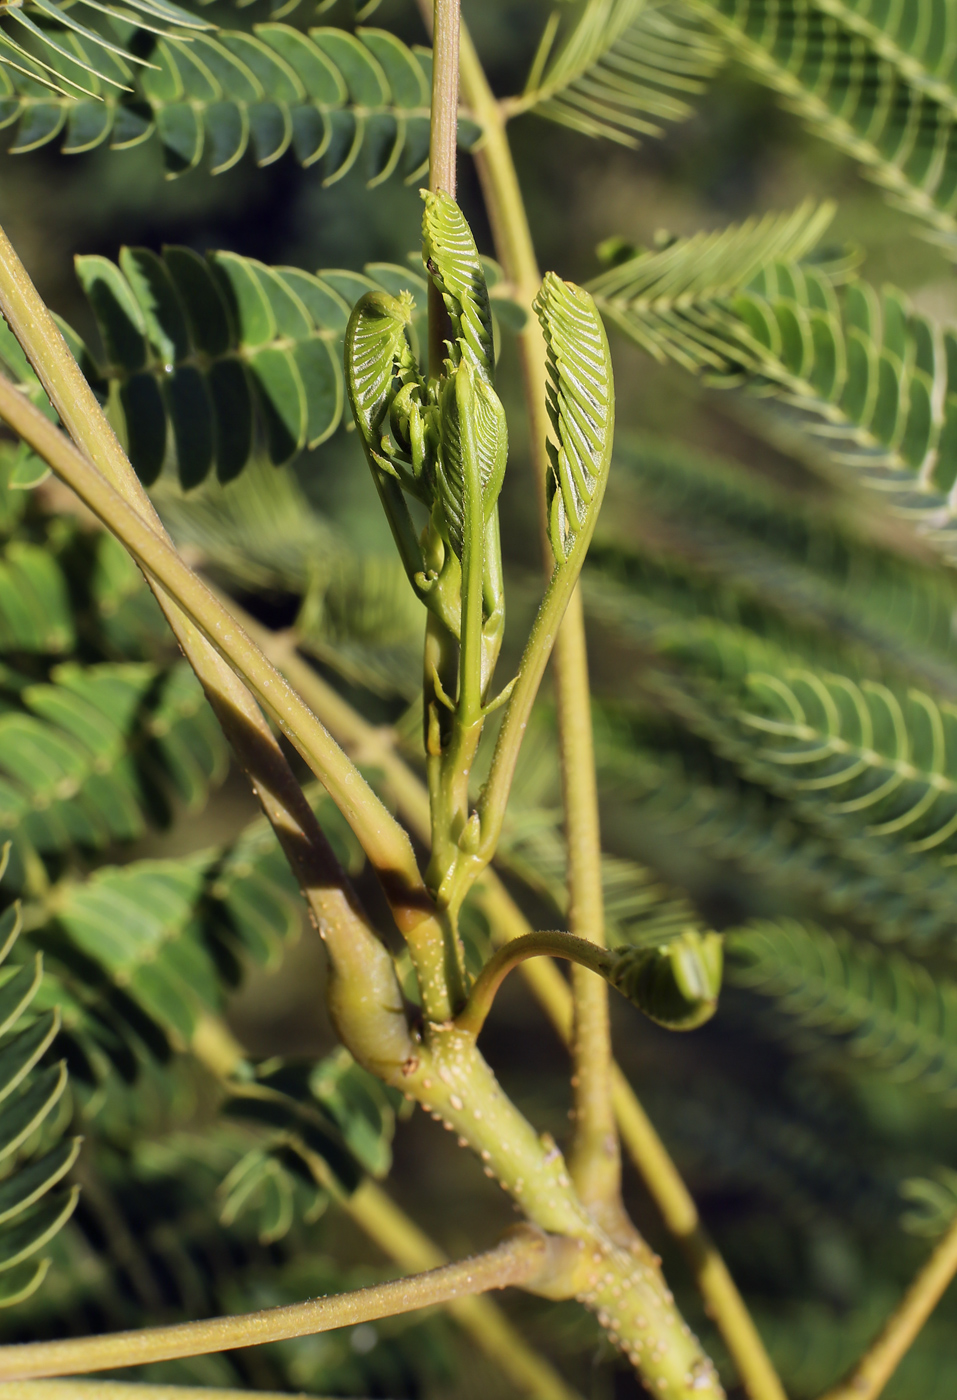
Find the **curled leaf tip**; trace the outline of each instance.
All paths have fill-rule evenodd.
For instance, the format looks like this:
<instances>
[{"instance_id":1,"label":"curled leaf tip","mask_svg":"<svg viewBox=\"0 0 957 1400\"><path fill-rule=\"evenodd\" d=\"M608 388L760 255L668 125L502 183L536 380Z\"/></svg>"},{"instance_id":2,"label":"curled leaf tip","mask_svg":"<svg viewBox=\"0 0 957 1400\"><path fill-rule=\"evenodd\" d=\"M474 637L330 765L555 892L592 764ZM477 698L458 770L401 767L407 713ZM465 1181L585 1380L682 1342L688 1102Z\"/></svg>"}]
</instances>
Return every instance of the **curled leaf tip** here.
<instances>
[{"instance_id":1,"label":"curled leaf tip","mask_svg":"<svg viewBox=\"0 0 957 1400\"><path fill-rule=\"evenodd\" d=\"M672 1030L693 1030L708 1021L716 1012L723 971L723 938L715 932L702 934L697 929L687 929L664 944L641 947L626 947L615 950L616 959L609 974L611 984L653 1021Z\"/></svg>"}]
</instances>

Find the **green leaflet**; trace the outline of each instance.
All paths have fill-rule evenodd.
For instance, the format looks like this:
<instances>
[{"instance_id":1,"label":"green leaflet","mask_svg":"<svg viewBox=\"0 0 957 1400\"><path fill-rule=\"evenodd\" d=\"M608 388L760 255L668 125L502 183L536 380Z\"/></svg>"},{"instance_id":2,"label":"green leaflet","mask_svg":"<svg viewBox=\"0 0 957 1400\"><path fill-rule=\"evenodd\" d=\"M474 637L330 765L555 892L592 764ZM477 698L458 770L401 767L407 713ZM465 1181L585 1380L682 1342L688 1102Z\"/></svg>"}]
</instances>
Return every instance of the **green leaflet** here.
<instances>
[{"instance_id":1,"label":"green leaflet","mask_svg":"<svg viewBox=\"0 0 957 1400\"><path fill-rule=\"evenodd\" d=\"M902 1217L902 1226L911 1233L933 1237L944 1233L957 1214L957 1173L945 1167L938 1167L932 1178L911 1178L901 1184L901 1195L914 1205Z\"/></svg>"},{"instance_id":2,"label":"green leaflet","mask_svg":"<svg viewBox=\"0 0 957 1400\"><path fill-rule=\"evenodd\" d=\"M554 436L548 445L550 468L547 484L550 541L558 565L565 563L573 552L582 560L594 530L605 489L612 451L614 426L614 392L610 354L604 328L589 293L548 273L534 304L547 343L548 413Z\"/></svg>"},{"instance_id":3,"label":"green leaflet","mask_svg":"<svg viewBox=\"0 0 957 1400\"><path fill-rule=\"evenodd\" d=\"M133 70L145 60L117 42L122 31L123 11L87 0L71 10L53 0L31 0L27 6L7 9L0 32L0 64L11 77L28 80L30 89L51 97L64 96L76 101L79 95L98 96L105 91L129 90ZM142 26L159 34L169 29L195 32L213 27L176 4L136 0ZM71 134L72 149L88 149L95 119L86 113L85 131L87 146L77 132ZM51 102L57 128L62 127L66 114ZM84 22L78 18L76 8L83 14Z\"/></svg>"},{"instance_id":4,"label":"green leaflet","mask_svg":"<svg viewBox=\"0 0 957 1400\"><path fill-rule=\"evenodd\" d=\"M50 949L64 957L63 937L93 963L175 1043L188 1044L204 1010L219 1010L224 988L240 979L243 958L251 958L260 965L274 966L300 931L300 908L296 888L273 837L257 822L230 848L179 860L140 861L119 867L107 866L66 890L58 905ZM67 1026L81 1034L88 1033L81 1015L73 1026L68 1015ZM129 1029L137 1036L135 1020Z\"/></svg>"},{"instance_id":5,"label":"green leaflet","mask_svg":"<svg viewBox=\"0 0 957 1400\"><path fill-rule=\"evenodd\" d=\"M490 302L484 269L468 224L454 199L444 192L433 193L423 191L425 206L423 221L423 261L442 296L452 324L454 340L452 350L454 360L465 353L476 368L483 372L490 382L494 379L494 354Z\"/></svg>"},{"instance_id":6,"label":"green leaflet","mask_svg":"<svg viewBox=\"0 0 957 1400\"><path fill-rule=\"evenodd\" d=\"M79 1139L57 1142L64 1125L53 1117L68 1085L65 1062L39 1069L38 1064L50 1047L61 1023L57 1010L38 1013L34 1002L42 986L42 959L38 955L18 969L6 965L0 972L0 1156L6 1174L0 1186L0 1307L12 1306L28 1298L42 1284L51 1260L36 1257L69 1219L77 1202L78 1188L55 1190L78 1157ZM0 918L0 964L6 963L21 930L20 906L14 904Z\"/></svg>"},{"instance_id":7,"label":"green leaflet","mask_svg":"<svg viewBox=\"0 0 957 1400\"><path fill-rule=\"evenodd\" d=\"M386 293L368 293L356 304L347 331L345 357L349 396L356 422L366 444L375 454L376 464L394 476L396 472L381 451L382 428L395 394L394 382L404 369L412 370L412 358L405 334L405 327L411 323L414 303L408 292L397 298Z\"/></svg>"},{"instance_id":8,"label":"green leaflet","mask_svg":"<svg viewBox=\"0 0 957 1400\"><path fill-rule=\"evenodd\" d=\"M638 253L587 284L601 313L658 360L670 358L690 369L733 375L741 352L729 337L721 317L726 299L747 288L766 266L778 261L799 261L815 247L834 216L834 205L805 203L789 214L771 214L720 230L667 241L661 250Z\"/></svg>"},{"instance_id":9,"label":"green leaflet","mask_svg":"<svg viewBox=\"0 0 957 1400\"><path fill-rule=\"evenodd\" d=\"M870 945L792 920L761 921L728 934L729 980L775 999L780 1008L799 1024L819 1028L843 1040L847 1053L899 1082L916 1083L926 1090L943 1095L948 1103L957 1102L957 985L896 953L887 954Z\"/></svg>"},{"instance_id":10,"label":"green leaflet","mask_svg":"<svg viewBox=\"0 0 957 1400\"><path fill-rule=\"evenodd\" d=\"M98 392L111 391L121 410L131 459L144 483L153 484L168 458L175 460L181 484L186 490L201 484L213 470L224 483L237 476L257 453L264 451L275 465L290 460L304 447L315 448L340 428L344 396L341 341L353 300L386 284L409 293L424 291L424 281L407 269L380 263L372 276L335 270L318 275L291 268L275 269L228 252L201 258L188 249L172 247L158 257L146 249L123 249L118 266L103 257L78 258L77 269L95 316L108 363L103 368L74 334L89 381Z\"/></svg>"},{"instance_id":11,"label":"green leaflet","mask_svg":"<svg viewBox=\"0 0 957 1400\"><path fill-rule=\"evenodd\" d=\"M119 150L159 136L168 178L196 167L206 155L213 175L232 168L251 148L258 165L268 165L290 150L303 167L320 163L327 186L361 167L372 187L400 172L409 184L420 180L428 165L431 54L405 45L384 30L359 28L354 35L334 28L314 28L307 34L277 21L255 25L254 32L213 28L190 15L179 21L170 12L146 59L104 49L123 28L94 14L97 33L87 28L84 35L60 29L64 42L30 33L4 67L0 48L0 125L18 126L13 152L27 153L65 134L61 149L70 155L107 144ZM459 139L466 148L475 140L475 126L462 120ZM50 2L65 23L71 14ZM177 31L186 21L193 27L187 35ZM5 35L22 26L8 24Z\"/></svg>"},{"instance_id":12,"label":"green leaflet","mask_svg":"<svg viewBox=\"0 0 957 1400\"><path fill-rule=\"evenodd\" d=\"M638 146L640 136L663 136L662 121L683 121L693 113L687 97L698 95L724 61L725 54L699 21L674 8L648 5L645 0L589 0L573 28L554 51L560 11L554 11L547 25L523 95L509 101L510 111L532 111L589 136L606 138L627 146Z\"/></svg>"},{"instance_id":13,"label":"green leaflet","mask_svg":"<svg viewBox=\"0 0 957 1400\"><path fill-rule=\"evenodd\" d=\"M957 246L957 186L954 161L955 88L952 79L952 20L945 5L932 2L879 9L861 0L682 0L682 9L712 25L733 55L757 80L769 86L821 136L860 163L866 174L887 191L890 199L926 224L931 238L952 252Z\"/></svg>"},{"instance_id":14,"label":"green leaflet","mask_svg":"<svg viewBox=\"0 0 957 1400\"><path fill-rule=\"evenodd\" d=\"M663 253L639 256L591 283L599 306L628 336L659 359L672 359L717 387L744 387L762 399L752 411L755 425L786 448L843 473L852 473L930 540L947 559L953 551L954 524L949 494L957 475L957 394L954 389L952 333L940 331L892 287L879 296L870 287L852 281L842 290L848 269L777 261L776 247L788 246L788 259L805 254L822 231L824 211L802 211L785 219L676 242Z\"/></svg>"}]
</instances>

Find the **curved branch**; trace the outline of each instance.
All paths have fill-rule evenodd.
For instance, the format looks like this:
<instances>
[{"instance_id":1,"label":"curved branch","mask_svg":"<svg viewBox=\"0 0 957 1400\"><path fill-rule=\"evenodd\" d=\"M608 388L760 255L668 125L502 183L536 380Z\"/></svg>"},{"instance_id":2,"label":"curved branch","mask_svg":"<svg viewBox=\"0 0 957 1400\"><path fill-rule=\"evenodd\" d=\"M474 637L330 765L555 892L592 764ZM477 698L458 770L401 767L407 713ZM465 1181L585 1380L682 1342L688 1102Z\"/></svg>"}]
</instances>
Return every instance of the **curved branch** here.
<instances>
[{"instance_id":1,"label":"curved branch","mask_svg":"<svg viewBox=\"0 0 957 1400\"><path fill-rule=\"evenodd\" d=\"M28 1343L0 1348L0 1379L15 1380L82 1373L205 1354L314 1334L398 1314L503 1287L533 1285L549 1264L549 1240L542 1232L523 1225L501 1243L485 1253L422 1274L342 1294L245 1314L97 1336Z\"/></svg>"},{"instance_id":2,"label":"curved branch","mask_svg":"<svg viewBox=\"0 0 957 1400\"><path fill-rule=\"evenodd\" d=\"M957 1219L955 1219L927 1262L918 1274L898 1308L888 1321L878 1338L857 1365L847 1380L827 1393L821 1400L877 1400L957 1272Z\"/></svg>"}]
</instances>

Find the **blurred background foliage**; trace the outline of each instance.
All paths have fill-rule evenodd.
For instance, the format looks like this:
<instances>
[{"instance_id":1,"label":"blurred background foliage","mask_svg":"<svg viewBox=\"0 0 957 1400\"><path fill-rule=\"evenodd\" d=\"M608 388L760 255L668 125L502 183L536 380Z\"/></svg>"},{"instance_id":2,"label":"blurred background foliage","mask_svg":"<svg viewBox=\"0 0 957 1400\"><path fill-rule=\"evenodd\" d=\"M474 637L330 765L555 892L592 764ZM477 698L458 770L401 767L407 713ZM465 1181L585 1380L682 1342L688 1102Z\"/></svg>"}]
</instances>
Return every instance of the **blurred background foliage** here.
<instances>
[{"instance_id":1,"label":"blurred background foliage","mask_svg":"<svg viewBox=\"0 0 957 1400\"><path fill-rule=\"evenodd\" d=\"M625 891L615 919L643 918L636 861L690 899L706 922L733 933L731 973L714 1023L677 1038L615 1004L615 1050L674 1155L761 1326L794 1400L815 1395L850 1363L898 1296L955 1199L957 1065L952 876L934 888L803 810L792 791L737 762L732 741L699 718L734 671L730 650L767 645L794 662L922 688L946 704L957 690L953 617L957 586L913 538L756 434L740 404L614 337L620 446L587 580L606 848ZM0 1336L41 1336L264 1305L382 1277L392 1267L303 1170L295 1145L307 1129L220 1114L219 1089L183 1050L206 1011L222 1012L268 1084L278 1055L314 1076L300 1094L322 1108L322 1143L341 1173L389 1170L388 1190L454 1256L490 1241L513 1218L507 1201L443 1131L418 1112L399 1125L386 1099L335 1116L341 1065L323 1004L323 958L239 773L232 770L137 575L48 482L32 493L6 492L5 550L42 545L62 572L63 635L3 641L3 713L55 716L34 694L70 682L63 667L141 667L132 803L139 816L78 852L51 817L44 832L10 819L14 846L4 888L25 898L24 947L44 949L74 1089L62 1117L86 1135L79 1209L54 1244L54 1270L30 1304L0 1315ZM828 245L859 244L870 282L894 281L927 316L957 320L952 264L843 157L815 139L732 64L715 78L688 121L631 151L525 115L509 128L542 266L583 282L602 270L595 248L614 234L639 247L815 197L839 200ZM418 243L420 198L397 178L370 192L358 169L331 187L288 155L262 169L248 156L215 180L198 169L167 181L157 143L66 157L51 146L0 163L0 208L6 229L48 303L94 345L97 330L73 272L72 256L171 243L312 269L405 262ZM164 475L155 498L185 551L269 628L295 627L302 649L373 723L391 727L416 762L414 695L421 627L354 437L343 432L283 469L257 465L232 486L205 485L187 497ZM445 1316L389 1321L271 1348L150 1368L140 1378L412 1400L511 1394L503 1380ZM546 692L524 760L506 841L505 875L533 921L548 923L562 899L553 722ZM518 977L509 980L485 1036L489 1059L525 1113L561 1141L569 1108L566 1056ZM539 546L516 358L505 332L499 378L513 441L501 506L511 614L502 674L518 648L539 587ZM625 1400L638 1384L579 1309L509 1294L502 1305L588 1400ZM544 0L465 0L464 10L497 93L520 92L550 7ZM957 1299L952 1290L887 1392L888 1400L943 1400L957 1393ZM148 958L120 948L112 965L83 959L83 899L125 900L163 916ZM658 1251L686 1314L725 1367L720 1344L639 1181L627 1174L627 1205ZM372 20L414 45L426 38L409 0L384 0ZM461 199L483 253L493 250L472 166L461 158ZM383 908L346 833L322 804L342 853L374 910ZM350 4L289 20L353 25ZM234 26L269 18L257 4L228 14ZM486 936L477 913L468 926L478 948ZM695 661L712 644L721 663ZM197 994L181 1011L183 981Z\"/></svg>"}]
</instances>

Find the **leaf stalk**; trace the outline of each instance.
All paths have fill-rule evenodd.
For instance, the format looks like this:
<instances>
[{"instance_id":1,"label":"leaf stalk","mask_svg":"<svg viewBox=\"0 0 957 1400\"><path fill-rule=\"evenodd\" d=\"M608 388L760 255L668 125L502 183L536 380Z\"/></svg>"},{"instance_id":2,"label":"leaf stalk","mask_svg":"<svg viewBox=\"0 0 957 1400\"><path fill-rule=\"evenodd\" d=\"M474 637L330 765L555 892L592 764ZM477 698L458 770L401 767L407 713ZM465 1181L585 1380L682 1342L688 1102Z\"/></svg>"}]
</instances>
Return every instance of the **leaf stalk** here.
<instances>
[{"instance_id":1,"label":"leaf stalk","mask_svg":"<svg viewBox=\"0 0 957 1400\"><path fill-rule=\"evenodd\" d=\"M822 1396L820 1400L874 1400L881 1394L957 1272L957 1219L955 1219L911 1285L898 1308L889 1319L879 1336L858 1363L845 1381Z\"/></svg>"},{"instance_id":2,"label":"leaf stalk","mask_svg":"<svg viewBox=\"0 0 957 1400\"><path fill-rule=\"evenodd\" d=\"M68 1375L206 1354L320 1333L403 1313L508 1286L533 1286L551 1266L551 1245L541 1231L519 1225L512 1234L488 1252L411 1277L342 1294L244 1314L103 1335L11 1345L0 1349L0 1380L20 1380Z\"/></svg>"}]
</instances>

